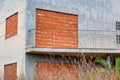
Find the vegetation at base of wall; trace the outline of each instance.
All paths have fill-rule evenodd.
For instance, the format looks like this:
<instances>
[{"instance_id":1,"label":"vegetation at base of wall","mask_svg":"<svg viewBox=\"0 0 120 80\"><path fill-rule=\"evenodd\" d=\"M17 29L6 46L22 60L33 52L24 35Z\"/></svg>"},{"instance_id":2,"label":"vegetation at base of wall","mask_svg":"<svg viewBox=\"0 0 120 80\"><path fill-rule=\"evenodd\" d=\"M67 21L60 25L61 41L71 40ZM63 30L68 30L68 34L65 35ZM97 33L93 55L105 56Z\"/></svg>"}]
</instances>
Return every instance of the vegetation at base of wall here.
<instances>
[{"instance_id":1,"label":"vegetation at base of wall","mask_svg":"<svg viewBox=\"0 0 120 80\"><path fill-rule=\"evenodd\" d=\"M112 64L111 66L107 61L108 60L103 59L99 57L97 58L96 59L94 64L92 61L89 62L93 63L92 67L91 64L87 63L86 64L88 65L86 70L83 72L83 76L81 76L82 78L82 80L120 80L120 58L116 58L116 63L115 61L116 64L114 68L111 68ZM98 66L95 65L96 62L103 66L104 67Z\"/></svg>"},{"instance_id":2,"label":"vegetation at base of wall","mask_svg":"<svg viewBox=\"0 0 120 80\"><path fill-rule=\"evenodd\" d=\"M119 74L120 70L120 58L116 58L116 61L115 68L110 68L110 67L107 62L107 61L101 58L98 58L94 61L97 62L104 66L105 67L96 66L94 62L91 60L93 60L92 56L90 59L86 60L86 57L84 56L80 58L82 59L79 61L83 63L78 63L76 60L72 60L75 62L72 62L73 64L76 63L80 66L79 70L79 74L78 74L80 79L78 80L120 80L120 72ZM25 80L24 77L25 76L21 73L18 77L18 79L16 80ZM31 75L27 76L25 77L29 80L34 80L34 78L32 76L30 76L34 74L30 73L31 74ZM2 76L3 72L1 70L0 73L0 80L2 80L3 74ZM66 80L71 80L71 77L70 77ZM36 79L39 80L46 80L44 79ZM59 80L57 79L51 79L54 80ZM61 59L61 64L63 63ZM71 57L68 59L72 59ZM50 59L53 60L55 59ZM66 61L68 60L67 58Z\"/></svg>"},{"instance_id":3,"label":"vegetation at base of wall","mask_svg":"<svg viewBox=\"0 0 120 80\"><path fill-rule=\"evenodd\" d=\"M120 73L120 58L116 58L115 68L118 73Z\"/></svg>"},{"instance_id":4,"label":"vegetation at base of wall","mask_svg":"<svg viewBox=\"0 0 120 80\"><path fill-rule=\"evenodd\" d=\"M97 58L96 61L98 63L104 66L105 68L110 70L111 69L111 65L107 62L108 61L101 58Z\"/></svg>"},{"instance_id":5,"label":"vegetation at base of wall","mask_svg":"<svg viewBox=\"0 0 120 80\"><path fill-rule=\"evenodd\" d=\"M0 80L2 80L2 76L3 72L4 71L0 70Z\"/></svg>"},{"instance_id":6,"label":"vegetation at base of wall","mask_svg":"<svg viewBox=\"0 0 120 80\"><path fill-rule=\"evenodd\" d=\"M95 70L91 71L87 71L84 75L83 80L120 80L120 75L117 73L116 72L114 69L110 71L102 68L96 68Z\"/></svg>"}]
</instances>

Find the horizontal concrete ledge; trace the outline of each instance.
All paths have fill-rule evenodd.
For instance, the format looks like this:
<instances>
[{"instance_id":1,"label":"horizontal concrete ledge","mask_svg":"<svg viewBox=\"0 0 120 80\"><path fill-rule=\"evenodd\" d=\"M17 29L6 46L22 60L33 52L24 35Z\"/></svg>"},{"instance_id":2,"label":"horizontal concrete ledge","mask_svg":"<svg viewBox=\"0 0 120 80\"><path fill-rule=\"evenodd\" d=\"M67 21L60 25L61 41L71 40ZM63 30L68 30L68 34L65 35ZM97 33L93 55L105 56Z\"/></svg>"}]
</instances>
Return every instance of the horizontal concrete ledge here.
<instances>
[{"instance_id":1,"label":"horizontal concrete ledge","mask_svg":"<svg viewBox=\"0 0 120 80\"><path fill-rule=\"evenodd\" d=\"M26 53L36 53L34 52L41 53L47 53L45 52L49 53L53 52L58 53L56 52L61 53L120 53L120 49L100 49L86 48L87 49L83 48L71 49L55 48L26 48Z\"/></svg>"}]
</instances>

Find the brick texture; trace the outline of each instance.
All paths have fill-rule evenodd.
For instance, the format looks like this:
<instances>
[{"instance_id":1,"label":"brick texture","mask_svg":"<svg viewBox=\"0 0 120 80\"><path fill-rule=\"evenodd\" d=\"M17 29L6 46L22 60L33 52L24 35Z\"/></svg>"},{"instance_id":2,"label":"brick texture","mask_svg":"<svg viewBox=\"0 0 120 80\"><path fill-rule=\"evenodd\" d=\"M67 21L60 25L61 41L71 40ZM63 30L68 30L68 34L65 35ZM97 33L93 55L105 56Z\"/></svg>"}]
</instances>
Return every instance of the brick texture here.
<instances>
[{"instance_id":1,"label":"brick texture","mask_svg":"<svg viewBox=\"0 0 120 80\"><path fill-rule=\"evenodd\" d=\"M10 65L5 65L4 70L4 80L16 80L17 78L17 64L8 64Z\"/></svg>"},{"instance_id":2,"label":"brick texture","mask_svg":"<svg viewBox=\"0 0 120 80\"><path fill-rule=\"evenodd\" d=\"M6 38L12 37L13 36L17 34L18 20L18 13L15 13L15 14L11 16L6 19Z\"/></svg>"},{"instance_id":3,"label":"brick texture","mask_svg":"<svg viewBox=\"0 0 120 80\"><path fill-rule=\"evenodd\" d=\"M57 12L42 10L36 10L36 47L46 47L61 48L78 48L78 16L74 15L61 13Z\"/></svg>"},{"instance_id":4,"label":"brick texture","mask_svg":"<svg viewBox=\"0 0 120 80\"><path fill-rule=\"evenodd\" d=\"M71 64L63 64L51 63L37 62L36 65L36 80L79 80L78 77L79 79L78 74L78 69L77 65Z\"/></svg>"}]
</instances>

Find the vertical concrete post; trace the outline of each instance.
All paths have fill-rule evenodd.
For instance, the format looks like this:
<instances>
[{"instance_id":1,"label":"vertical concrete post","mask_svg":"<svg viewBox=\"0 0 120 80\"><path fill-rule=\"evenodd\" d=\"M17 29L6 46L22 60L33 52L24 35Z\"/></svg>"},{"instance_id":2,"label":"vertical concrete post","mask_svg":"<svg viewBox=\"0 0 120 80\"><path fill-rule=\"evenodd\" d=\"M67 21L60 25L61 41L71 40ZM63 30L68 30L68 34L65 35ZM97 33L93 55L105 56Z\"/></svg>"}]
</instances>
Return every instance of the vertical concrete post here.
<instances>
[{"instance_id":1,"label":"vertical concrete post","mask_svg":"<svg viewBox=\"0 0 120 80\"><path fill-rule=\"evenodd\" d=\"M108 54L107 57L107 61L110 66L111 66L111 61L110 54Z\"/></svg>"}]
</instances>

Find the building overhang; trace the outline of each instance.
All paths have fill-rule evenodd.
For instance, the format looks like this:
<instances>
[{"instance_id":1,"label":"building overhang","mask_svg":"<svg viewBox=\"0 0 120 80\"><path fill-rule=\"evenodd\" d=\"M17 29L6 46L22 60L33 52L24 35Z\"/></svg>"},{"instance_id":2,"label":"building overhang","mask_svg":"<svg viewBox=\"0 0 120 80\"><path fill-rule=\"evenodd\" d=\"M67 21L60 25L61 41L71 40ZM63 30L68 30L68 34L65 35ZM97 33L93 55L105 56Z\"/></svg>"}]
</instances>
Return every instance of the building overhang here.
<instances>
[{"instance_id":1,"label":"building overhang","mask_svg":"<svg viewBox=\"0 0 120 80\"><path fill-rule=\"evenodd\" d=\"M113 53L112 54L114 53L117 54L115 53L119 54L120 53L120 49L100 49L86 48L79 48L73 49L69 48L71 49L63 48L65 49L61 48L26 48L26 53L53 53L51 52L56 53L104 53L109 54Z\"/></svg>"}]
</instances>

